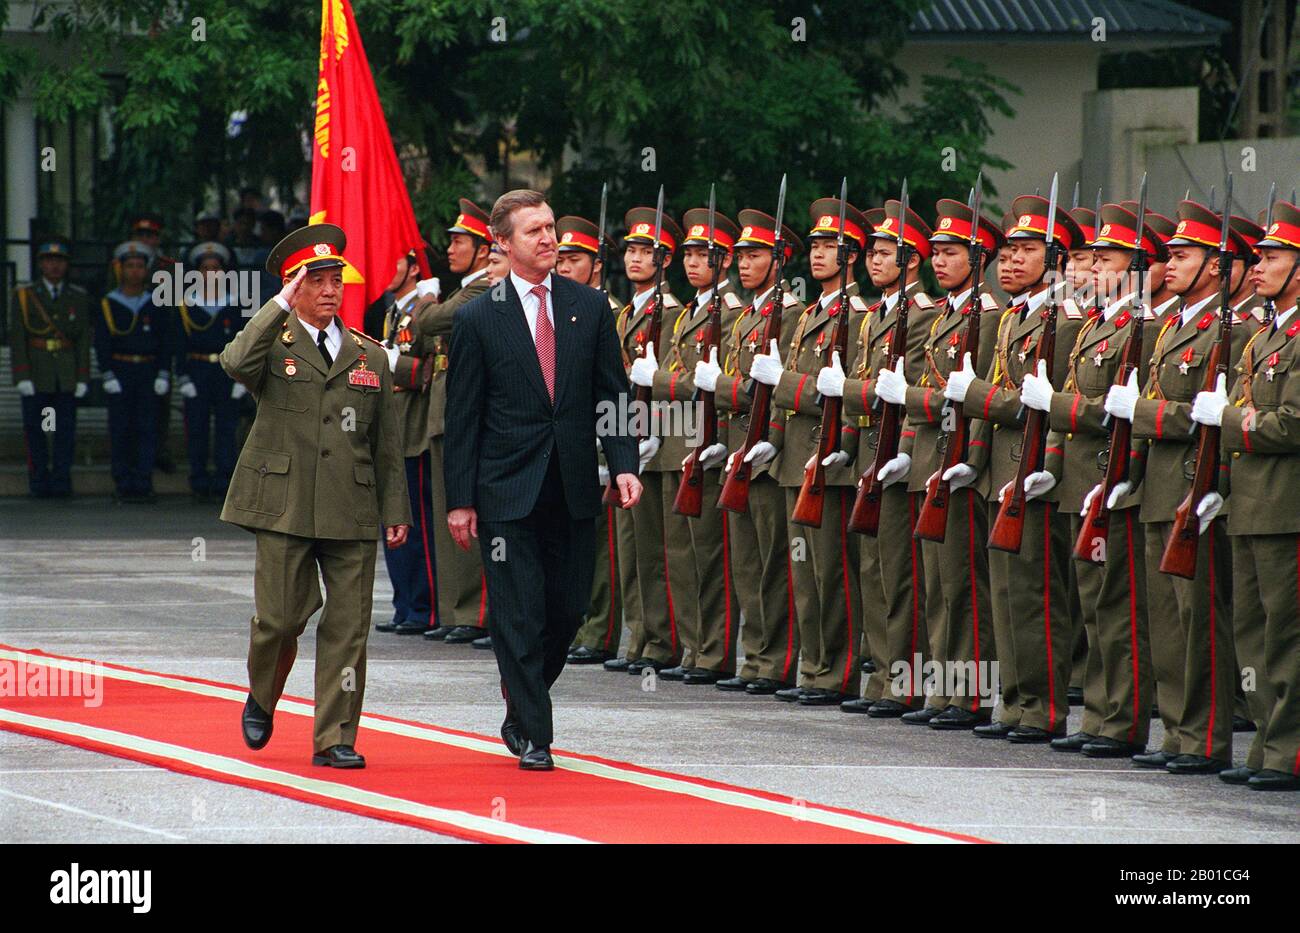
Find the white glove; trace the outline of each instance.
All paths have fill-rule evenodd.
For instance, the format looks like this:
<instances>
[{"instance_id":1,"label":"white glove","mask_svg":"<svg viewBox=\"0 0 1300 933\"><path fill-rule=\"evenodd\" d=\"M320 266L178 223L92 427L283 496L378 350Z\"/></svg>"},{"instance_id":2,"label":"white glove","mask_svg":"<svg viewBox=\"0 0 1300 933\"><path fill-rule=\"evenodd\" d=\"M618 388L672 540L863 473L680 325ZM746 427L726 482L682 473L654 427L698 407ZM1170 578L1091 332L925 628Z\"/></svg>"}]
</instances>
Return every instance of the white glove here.
<instances>
[{"instance_id":1,"label":"white glove","mask_svg":"<svg viewBox=\"0 0 1300 933\"><path fill-rule=\"evenodd\" d=\"M1224 375L1219 375L1214 391L1210 392L1202 391L1196 395L1191 412L1191 419L1201 425L1212 426L1221 426L1223 413L1228 404L1226 389L1226 379Z\"/></svg>"},{"instance_id":2,"label":"white glove","mask_svg":"<svg viewBox=\"0 0 1300 933\"><path fill-rule=\"evenodd\" d=\"M21 380L16 384L16 388L21 397L32 397L35 393L34 384L32 380Z\"/></svg>"},{"instance_id":3,"label":"white glove","mask_svg":"<svg viewBox=\"0 0 1300 933\"><path fill-rule=\"evenodd\" d=\"M166 394L169 388L170 380L168 376L164 373L160 373L154 382L153 389L156 395L162 396Z\"/></svg>"},{"instance_id":4,"label":"white glove","mask_svg":"<svg viewBox=\"0 0 1300 933\"><path fill-rule=\"evenodd\" d=\"M837 350L832 350L830 365L821 369L818 374L816 385L819 394L825 397L842 397L845 380L845 376Z\"/></svg>"},{"instance_id":5,"label":"white glove","mask_svg":"<svg viewBox=\"0 0 1300 933\"><path fill-rule=\"evenodd\" d=\"M1097 484L1091 488L1082 501L1081 510L1081 514L1086 515L1092 502L1100 493L1102 489L1102 484Z\"/></svg>"},{"instance_id":6,"label":"white glove","mask_svg":"<svg viewBox=\"0 0 1300 933\"><path fill-rule=\"evenodd\" d=\"M976 377L973 367L970 352L964 354L962 368L953 372L949 376L943 395L950 400L960 403L964 401L969 387Z\"/></svg>"},{"instance_id":7,"label":"white glove","mask_svg":"<svg viewBox=\"0 0 1300 933\"><path fill-rule=\"evenodd\" d=\"M1199 533L1204 534L1207 529L1221 510L1224 504L1224 498L1217 492L1208 492L1197 506L1197 515L1200 521Z\"/></svg>"},{"instance_id":8,"label":"white glove","mask_svg":"<svg viewBox=\"0 0 1300 933\"><path fill-rule=\"evenodd\" d=\"M776 449L770 442L764 441L760 441L751 448L744 458L746 462L750 462L755 466L761 466L770 462L776 456Z\"/></svg>"},{"instance_id":9,"label":"white glove","mask_svg":"<svg viewBox=\"0 0 1300 933\"><path fill-rule=\"evenodd\" d=\"M997 500L1000 504L1003 502L1007 493L1011 490L1014 480L1012 480L1003 485L998 492Z\"/></svg>"},{"instance_id":10,"label":"white glove","mask_svg":"<svg viewBox=\"0 0 1300 933\"><path fill-rule=\"evenodd\" d=\"M766 354L758 354L754 357L749 374L752 378L761 383L772 386L777 385L783 368L776 339L772 339L770 346L770 352Z\"/></svg>"},{"instance_id":11,"label":"white glove","mask_svg":"<svg viewBox=\"0 0 1300 933\"><path fill-rule=\"evenodd\" d=\"M710 469L719 465L727 454L726 445L719 443L715 443L699 452L698 465L705 469ZM684 469L690 458L689 454L681 461Z\"/></svg>"},{"instance_id":12,"label":"white glove","mask_svg":"<svg viewBox=\"0 0 1300 933\"><path fill-rule=\"evenodd\" d=\"M436 277L424 280L421 280L416 283L417 296L422 297L431 295L436 298L440 296L440 280Z\"/></svg>"},{"instance_id":13,"label":"white glove","mask_svg":"<svg viewBox=\"0 0 1300 933\"><path fill-rule=\"evenodd\" d=\"M1139 395L1136 369L1131 374L1127 383L1123 385L1114 385L1110 388L1104 405L1106 412L1114 417L1130 421L1133 420L1136 405Z\"/></svg>"},{"instance_id":14,"label":"white glove","mask_svg":"<svg viewBox=\"0 0 1300 933\"><path fill-rule=\"evenodd\" d=\"M904 360L900 357L894 369L882 368L878 373L875 391L877 396L887 403L892 404L903 404L905 400L908 386L903 372Z\"/></svg>"},{"instance_id":15,"label":"white glove","mask_svg":"<svg viewBox=\"0 0 1300 933\"><path fill-rule=\"evenodd\" d=\"M885 464L878 472L876 479L886 486L905 480L910 472L911 462L910 456L905 453L900 453Z\"/></svg>"},{"instance_id":16,"label":"white glove","mask_svg":"<svg viewBox=\"0 0 1300 933\"><path fill-rule=\"evenodd\" d=\"M238 400L248 394L247 388L241 383L235 382L232 388L231 395L231 400Z\"/></svg>"},{"instance_id":17,"label":"white glove","mask_svg":"<svg viewBox=\"0 0 1300 933\"><path fill-rule=\"evenodd\" d=\"M396 365L401 353L400 348L396 347L383 347L389 363L390 373L395 372Z\"/></svg>"},{"instance_id":18,"label":"white glove","mask_svg":"<svg viewBox=\"0 0 1300 933\"><path fill-rule=\"evenodd\" d=\"M1039 360L1037 374L1026 374L1022 382L1021 389L1021 401L1026 407L1044 412L1049 412L1054 392L1050 382L1047 378L1046 371L1047 364L1045 360Z\"/></svg>"},{"instance_id":19,"label":"white glove","mask_svg":"<svg viewBox=\"0 0 1300 933\"><path fill-rule=\"evenodd\" d=\"M610 482L610 474L607 466L602 464L598 464L598 480L601 486L608 486Z\"/></svg>"},{"instance_id":20,"label":"white glove","mask_svg":"<svg viewBox=\"0 0 1300 933\"><path fill-rule=\"evenodd\" d=\"M88 389L87 383L82 382L77 382L74 391L74 397L80 399L86 396Z\"/></svg>"},{"instance_id":21,"label":"white glove","mask_svg":"<svg viewBox=\"0 0 1300 933\"><path fill-rule=\"evenodd\" d=\"M660 448L661 442L659 438L651 436L639 442L638 448L639 460L639 467L638 472L642 471L648 463L653 458Z\"/></svg>"},{"instance_id":22,"label":"white glove","mask_svg":"<svg viewBox=\"0 0 1300 933\"><path fill-rule=\"evenodd\" d=\"M645 355L636 359L633 363L629 374L629 378L633 384L644 387L652 387L655 373L659 369L653 341L647 343Z\"/></svg>"},{"instance_id":23,"label":"white glove","mask_svg":"<svg viewBox=\"0 0 1300 933\"><path fill-rule=\"evenodd\" d=\"M105 374L103 382L103 389L106 394L114 395L121 394L123 390L119 381L111 374Z\"/></svg>"},{"instance_id":24,"label":"white glove","mask_svg":"<svg viewBox=\"0 0 1300 933\"><path fill-rule=\"evenodd\" d=\"M722 371L718 363L718 351L716 346L710 349L709 359L697 361L694 373L694 381L696 386L704 391L711 392L716 390L717 380Z\"/></svg>"},{"instance_id":25,"label":"white glove","mask_svg":"<svg viewBox=\"0 0 1300 933\"><path fill-rule=\"evenodd\" d=\"M1132 491L1134 485L1130 482L1125 480L1116 484L1113 488L1107 502L1107 510L1113 510L1118 503Z\"/></svg>"},{"instance_id":26,"label":"white glove","mask_svg":"<svg viewBox=\"0 0 1300 933\"><path fill-rule=\"evenodd\" d=\"M965 463L958 463L943 473L942 479L950 484L951 489L955 491L973 484L978 474L975 468Z\"/></svg>"},{"instance_id":27,"label":"white glove","mask_svg":"<svg viewBox=\"0 0 1300 933\"><path fill-rule=\"evenodd\" d=\"M178 382L178 388L181 395L185 398L192 399L197 397L197 388L189 377L182 377Z\"/></svg>"},{"instance_id":28,"label":"white glove","mask_svg":"<svg viewBox=\"0 0 1300 933\"><path fill-rule=\"evenodd\" d=\"M849 455L841 449L826 456L822 461L822 465L829 468L841 466L847 463L849 459ZM805 469L811 468L814 464L817 458L816 452L806 462Z\"/></svg>"},{"instance_id":29,"label":"white glove","mask_svg":"<svg viewBox=\"0 0 1300 933\"><path fill-rule=\"evenodd\" d=\"M1052 490L1057 483L1056 477L1048 471L1037 471L1027 475L1024 484L1026 498L1031 500L1042 497Z\"/></svg>"}]
</instances>

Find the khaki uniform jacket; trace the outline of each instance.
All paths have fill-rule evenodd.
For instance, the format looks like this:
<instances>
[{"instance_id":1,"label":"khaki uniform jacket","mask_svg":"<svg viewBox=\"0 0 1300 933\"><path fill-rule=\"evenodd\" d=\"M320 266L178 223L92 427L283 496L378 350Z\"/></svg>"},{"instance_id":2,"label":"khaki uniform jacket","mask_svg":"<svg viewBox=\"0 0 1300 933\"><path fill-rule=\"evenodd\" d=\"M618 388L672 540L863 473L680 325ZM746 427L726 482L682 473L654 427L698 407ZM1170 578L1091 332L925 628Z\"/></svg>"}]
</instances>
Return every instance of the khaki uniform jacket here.
<instances>
[{"instance_id":1,"label":"khaki uniform jacket","mask_svg":"<svg viewBox=\"0 0 1300 933\"><path fill-rule=\"evenodd\" d=\"M9 334L14 384L29 379L38 393L72 392L77 382L89 382L89 361L93 330L89 297L85 291L72 283L64 282L56 302L42 282L19 286L12 295Z\"/></svg>"},{"instance_id":2,"label":"khaki uniform jacket","mask_svg":"<svg viewBox=\"0 0 1300 933\"><path fill-rule=\"evenodd\" d=\"M387 358L380 345L344 327L340 350L328 372L318 349L294 313L287 312L273 299L267 303L221 353L221 363L227 374L247 387L258 403L256 418L240 455L220 518L250 530L267 530L313 539L375 540L381 525L411 524L400 433ZM372 376L356 375L366 369Z\"/></svg>"},{"instance_id":3,"label":"khaki uniform jacket","mask_svg":"<svg viewBox=\"0 0 1300 933\"><path fill-rule=\"evenodd\" d=\"M444 434L445 422L447 367L449 358L453 316L458 308L488 290L486 270L467 285L453 291L440 301L435 302L430 298L417 299L418 305L413 311L416 327L411 355L420 358L432 355L432 373L428 393L428 418L426 432L428 437L439 437ZM400 364L394 374L399 380L411 378Z\"/></svg>"},{"instance_id":4,"label":"khaki uniform jacket","mask_svg":"<svg viewBox=\"0 0 1300 933\"><path fill-rule=\"evenodd\" d=\"M660 334L651 334L653 298L647 298L639 311L635 311L633 303L629 302L621 308L616 319L616 327L622 352L625 369L629 372L633 361L645 355L647 344L654 342L657 356L662 356L663 336L670 335L673 324L683 306L670 292L666 281L662 287L663 309L660 318ZM673 438L661 438L661 448L644 468L643 472L658 472L680 470L683 454L672 462L665 454ZM648 420L648 435L661 436L657 418L651 413L645 413ZM629 417L637 417L630 405L636 396L636 386L630 386L629 405Z\"/></svg>"},{"instance_id":5,"label":"khaki uniform jacket","mask_svg":"<svg viewBox=\"0 0 1300 933\"><path fill-rule=\"evenodd\" d=\"M419 318L430 311L437 304L429 298L415 298L398 314L385 316L383 334L385 345L398 347L400 352L393 374L393 391L403 438L403 455L408 458L418 456L428 449L430 438L428 429L430 389L434 367L438 358L432 351L420 353L427 341L418 339Z\"/></svg>"}]
</instances>

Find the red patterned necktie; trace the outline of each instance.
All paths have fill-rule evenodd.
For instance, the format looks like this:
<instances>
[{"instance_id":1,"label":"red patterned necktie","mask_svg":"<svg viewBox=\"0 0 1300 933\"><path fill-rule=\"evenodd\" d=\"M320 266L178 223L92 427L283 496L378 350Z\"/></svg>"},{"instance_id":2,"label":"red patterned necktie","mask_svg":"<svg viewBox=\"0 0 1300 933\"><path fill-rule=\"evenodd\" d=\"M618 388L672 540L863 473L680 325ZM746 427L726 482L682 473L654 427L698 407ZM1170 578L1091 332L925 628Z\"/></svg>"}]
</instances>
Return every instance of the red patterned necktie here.
<instances>
[{"instance_id":1,"label":"red patterned necktie","mask_svg":"<svg viewBox=\"0 0 1300 933\"><path fill-rule=\"evenodd\" d=\"M547 289L541 284L530 290L538 299L537 321L535 335L536 348L543 377L552 403L555 398L555 351L554 328L547 311Z\"/></svg>"}]
</instances>

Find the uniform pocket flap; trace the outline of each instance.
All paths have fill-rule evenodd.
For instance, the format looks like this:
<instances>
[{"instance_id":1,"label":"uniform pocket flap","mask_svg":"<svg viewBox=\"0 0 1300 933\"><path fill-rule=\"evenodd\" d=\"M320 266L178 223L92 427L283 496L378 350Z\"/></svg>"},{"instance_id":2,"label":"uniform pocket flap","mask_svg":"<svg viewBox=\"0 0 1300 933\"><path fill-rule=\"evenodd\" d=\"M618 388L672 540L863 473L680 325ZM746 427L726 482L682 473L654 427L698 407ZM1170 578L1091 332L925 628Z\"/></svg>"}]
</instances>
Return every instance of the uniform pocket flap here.
<instances>
[{"instance_id":1,"label":"uniform pocket flap","mask_svg":"<svg viewBox=\"0 0 1300 933\"><path fill-rule=\"evenodd\" d=\"M289 472L291 460L291 455L285 453L254 448L246 448L241 458L241 465L256 472L261 473L285 474Z\"/></svg>"},{"instance_id":2,"label":"uniform pocket flap","mask_svg":"<svg viewBox=\"0 0 1300 933\"><path fill-rule=\"evenodd\" d=\"M375 477L373 464L356 464L354 467L354 477L356 482L361 485L372 486L375 484Z\"/></svg>"}]
</instances>

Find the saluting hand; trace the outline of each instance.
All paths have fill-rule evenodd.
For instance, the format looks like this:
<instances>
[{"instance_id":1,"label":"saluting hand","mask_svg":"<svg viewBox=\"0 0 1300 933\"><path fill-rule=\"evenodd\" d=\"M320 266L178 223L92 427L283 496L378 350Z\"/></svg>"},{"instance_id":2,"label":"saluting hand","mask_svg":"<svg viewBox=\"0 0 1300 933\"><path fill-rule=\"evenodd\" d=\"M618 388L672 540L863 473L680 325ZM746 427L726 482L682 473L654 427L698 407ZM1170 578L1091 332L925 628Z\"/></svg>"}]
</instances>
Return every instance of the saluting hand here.
<instances>
[{"instance_id":1,"label":"saluting hand","mask_svg":"<svg viewBox=\"0 0 1300 933\"><path fill-rule=\"evenodd\" d=\"M294 277L284 284L278 296L288 307L292 309L294 301L304 279L306 275L306 266L304 263L298 270Z\"/></svg>"},{"instance_id":2,"label":"saluting hand","mask_svg":"<svg viewBox=\"0 0 1300 933\"><path fill-rule=\"evenodd\" d=\"M385 527L385 538L386 548L393 549L399 548L405 544L408 536L409 529L409 525L394 525Z\"/></svg>"}]
</instances>

